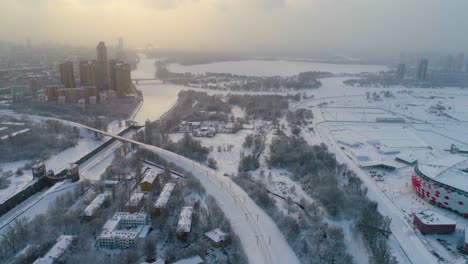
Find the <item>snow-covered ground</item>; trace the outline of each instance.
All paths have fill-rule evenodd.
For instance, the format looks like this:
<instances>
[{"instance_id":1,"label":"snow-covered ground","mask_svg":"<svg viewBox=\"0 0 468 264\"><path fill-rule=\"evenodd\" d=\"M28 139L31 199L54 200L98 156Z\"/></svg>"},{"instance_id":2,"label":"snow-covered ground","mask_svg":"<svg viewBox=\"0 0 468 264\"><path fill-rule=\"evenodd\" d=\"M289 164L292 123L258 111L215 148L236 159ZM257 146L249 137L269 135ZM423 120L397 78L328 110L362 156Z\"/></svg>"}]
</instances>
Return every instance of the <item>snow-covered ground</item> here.
<instances>
[{"instance_id":1,"label":"snow-covered ground","mask_svg":"<svg viewBox=\"0 0 468 264\"><path fill-rule=\"evenodd\" d=\"M82 138L79 140L77 145L71 148L66 149L44 161L48 170L51 169L55 172L60 171L70 163L75 161L85 154L102 144L104 142L94 139L93 135L84 129L80 129L80 134ZM26 185L32 181L32 170L24 170L23 175L17 176L15 175L9 178L10 182L9 187L0 191L0 201L7 199ZM21 161L6 163L1 163L0 166L4 171L9 171L7 170L15 171L19 168L23 167L26 163L31 162L30 160Z\"/></svg>"},{"instance_id":2,"label":"snow-covered ground","mask_svg":"<svg viewBox=\"0 0 468 264\"><path fill-rule=\"evenodd\" d=\"M392 217L392 229L393 235L389 243L400 262L405 263L410 260L415 263L436 261L430 252L435 251L448 263L464 263L464 258L456 252L456 241L461 236L459 231L452 235L422 235L411 225L412 213L429 208L457 220L457 229L461 230L468 222L460 216L450 211L435 207L422 200L412 191L410 177L413 167L396 161L397 152L412 156L422 162L432 160L447 155L451 144L456 144L464 147L468 146L468 125L465 121L468 114L467 102L468 90L456 88L432 89L409 89L400 87L384 88L372 88L348 87L339 82L341 78L323 79L323 87L307 94L314 94L314 98L303 100L291 108L308 108L314 112L314 131L303 130L302 135L311 143L323 142L328 145L330 150L336 153L339 161L347 163L363 180L368 187L370 198L377 201L381 212ZM398 167L393 173L376 170L363 170L358 166L373 162L381 162ZM375 123L377 117L403 117L406 123ZM338 141L357 141L360 146L352 147ZM324 86L337 93L332 97L325 91L320 91ZM383 181L371 175L370 171L383 175ZM372 92L376 92L381 97L377 100L372 99ZM391 97L385 97L381 91L391 91ZM367 99L366 92L370 92L371 99ZM433 109L439 104L438 110Z\"/></svg>"},{"instance_id":3,"label":"snow-covered ground","mask_svg":"<svg viewBox=\"0 0 468 264\"><path fill-rule=\"evenodd\" d=\"M12 210L0 217L0 235L7 230L8 226L13 223L16 219L25 218L31 219L40 214L46 213L48 209L50 204L54 202L58 197L73 189L73 187L78 183L72 183L68 181L64 181L58 183L51 187L30 197L22 203L17 206Z\"/></svg>"},{"instance_id":4,"label":"snow-covered ground","mask_svg":"<svg viewBox=\"0 0 468 264\"><path fill-rule=\"evenodd\" d=\"M300 203L303 199L309 202L315 201L304 191L299 183L292 180L289 172L283 169L271 168L267 165L266 161L269 151L269 146L274 136L273 130L270 122L256 121L251 122L255 128L254 130L242 130L234 134L217 134L214 138L198 137L196 139L201 141L202 145L213 150L208 155L216 160L219 168L217 174L229 176L237 174L242 151L245 155L249 154L249 150L243 148L242 144L248 134L257 134L262 126L262 131L266 131L265 140L266 147L260 158L260 168L251 172L253 178L260 181L267 188L271 191L277 194L288 198L292 201ZM355 235L351 228L349 221L339 221L331 220L326 214L326 210L321 210L325 217L325 221L332 226L337 226L343 229L345 236L345 244L354 245L347 248L349 254L359 263L367 263L369 255L361 237ZM285 214L296 215L298 211L298 208L278 197L274 197L278 206L279 210ZM170 134L171 140L177 140L181 138L183 134ZM279 123L287 125L286 119L282 118ZM234 146L231 151L226 151L229 144ZM221 146L221 152L217 151L219 146ZM289 129L284 132L289 133Z\"/></svg>"},{"instance_id":5,"label":"snow-covered ground","mask_svg":"<svg viewBox=\"0 0 468 264\"><path fill-rule=\"evenodd\" d=\"M299 260L288 244L286 239L272 219L251 200L246 192L230 180L230 178L220 175L213 170L203 165L196 163L189 159L171 152L149 145L105 132L100 132L108 136L112 136L125 141L135 144L154 152L170 162L173 162L184 169L193 173L196 178L198 178L205 189L207 194L212 196L216 199L226 216L230 221L233 227L234 232L239 236L243 248L251 263L299 263ZM79 127L83 127L93 131L94 129L75 123L73 125Z\"/></svg>"}]
</instances>

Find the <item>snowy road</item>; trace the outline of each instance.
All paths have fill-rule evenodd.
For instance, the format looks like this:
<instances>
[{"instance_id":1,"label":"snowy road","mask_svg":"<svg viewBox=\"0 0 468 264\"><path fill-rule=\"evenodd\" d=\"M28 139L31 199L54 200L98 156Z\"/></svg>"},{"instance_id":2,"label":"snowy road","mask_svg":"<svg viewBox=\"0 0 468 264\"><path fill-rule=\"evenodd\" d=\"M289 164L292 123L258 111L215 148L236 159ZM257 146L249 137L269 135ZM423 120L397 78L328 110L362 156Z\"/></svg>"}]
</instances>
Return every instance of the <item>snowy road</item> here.
<instances>
[{"instance_id":1,"label":"snowy road","mask_svg":"<svg viewBox=\"0 0 468 264\"><path fill-rule=\"evenodd\" d=\"M174 163L188 171L192 172L196 178L198 178L208 194L214 197L231 223L234 231L239 237L244 251L248 257L250 263L280 264L285 263L292 264L300 262L283 235L275 223L263 210L259 208L246 192L234 183L229 178L217 174L217 172L203 165L196 163L192 160L160 148L92 128L74 122L66 121L69 125L87 129L96 132L133 144L138 145L159 155L168 161Z\"/></svg>"},{"instance_id":2,"label":"snowy road","mask_svg":"<svg viewBox=\"0 0 468 264\"><path fill-rule=\"evenodd\" d=\"M342 163L345 163L358 175L368 188L368 197L379 204L379 209L381 213L391 218L391 230L395 238L411 263L437 263L436 259L415 233L415 232L397 206L384 194L381 191L372 179L366 175L364 171L360 168L342 152L326 126L333 121L323 121L315 123L315 130L321 139L336 156L337 160ZM315 115L314 116L320 116L319 114Z\"/></svg>"}]
</instances>

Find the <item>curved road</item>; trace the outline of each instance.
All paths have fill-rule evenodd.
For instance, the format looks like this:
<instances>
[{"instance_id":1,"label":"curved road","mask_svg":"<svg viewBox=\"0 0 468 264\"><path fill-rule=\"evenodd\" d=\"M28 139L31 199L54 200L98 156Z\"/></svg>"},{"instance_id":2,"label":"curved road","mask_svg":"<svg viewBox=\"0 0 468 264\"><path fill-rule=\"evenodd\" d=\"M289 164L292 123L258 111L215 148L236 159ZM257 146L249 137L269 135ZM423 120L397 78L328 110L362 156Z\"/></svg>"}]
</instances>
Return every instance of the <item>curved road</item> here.
<instances>
[{"instance_id":1,"label":"curved road","mask_svg":"<svg viewBox=\"0 0 468 264\"><path fill-rule=\"evenodd\" d=\"M246 192L234 183L229 178L217 174L217 172L205 166L184 157L157 147L126 138L69 121L64 121L73 126L84 128L108 136L113 137L121 141L137 145L153 152L170 162L174 163L188 171L192 172L196 178L198 178L208 194L214 197L225 214L230 221L234 231L239 237L244 251L248 257L250 263L281 264L286 263L291 264L300 263L300 262L276 224L263 210L259 208Z\"/></svg>"}]
</instances>

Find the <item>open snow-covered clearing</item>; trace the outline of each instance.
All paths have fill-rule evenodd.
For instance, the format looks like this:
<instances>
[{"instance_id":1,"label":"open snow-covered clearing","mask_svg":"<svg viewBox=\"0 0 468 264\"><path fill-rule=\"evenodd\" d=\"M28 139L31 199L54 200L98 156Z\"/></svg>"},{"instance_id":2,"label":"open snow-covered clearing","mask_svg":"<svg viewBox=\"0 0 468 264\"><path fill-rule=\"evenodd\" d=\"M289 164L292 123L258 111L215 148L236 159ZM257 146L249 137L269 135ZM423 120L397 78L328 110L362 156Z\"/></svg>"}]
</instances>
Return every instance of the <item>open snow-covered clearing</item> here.
<instances>
[{"instance_id":1,"label":"open snow-covered clearing","mask_svg":"<svg viewBox=\"0 0 468 264\"><path fill-rule=\"evenodd\" d=\"M445 155L451 144L468 146L468 125L464 122L468 113L466 101L468 91L456 88L432 89L409 89L400 87L388 88L372 88L348 87L338 83L334 91L341 91L338 96L332 97L316 94L315 98L304 100L292 106L293 109L302 108L312 109L314 115L315 131L302 131L302 135L311 143L323 142L328 145L330 150L336 153L339 160L350 165L364 181L369 188L369 196L378 202L383 213L392 217L392 230L394 235L389 243L400 262L405 263L409 259L415 263L436 261L429 251L437 252L448 263L459 263L465 260L454 250L459 233L447 236L424 236L413 229L411 213L429 208L457 220L457 229L461 229L468 223L462 217L450 211L435 207L416 196L411 187L410 177L413 167L396 161L397 152L414 157L421 163ZM376 171L383 176L383 181L371 175L371 170L362 170L359 166L372 162L381 162L394 165L397 169L393 172ZM403 117L407 121L403 124L388 124L376 123L376 117ZM379 100L367 99L366 92L377 92L380 96ZM358 142L360 146L352 147L338 141ZM379 91L391 91L391 97L385 97ZM324 87L334 81L324 79ZM410 246L407 241L415 242Z\"/></svg>"}]
</instances>

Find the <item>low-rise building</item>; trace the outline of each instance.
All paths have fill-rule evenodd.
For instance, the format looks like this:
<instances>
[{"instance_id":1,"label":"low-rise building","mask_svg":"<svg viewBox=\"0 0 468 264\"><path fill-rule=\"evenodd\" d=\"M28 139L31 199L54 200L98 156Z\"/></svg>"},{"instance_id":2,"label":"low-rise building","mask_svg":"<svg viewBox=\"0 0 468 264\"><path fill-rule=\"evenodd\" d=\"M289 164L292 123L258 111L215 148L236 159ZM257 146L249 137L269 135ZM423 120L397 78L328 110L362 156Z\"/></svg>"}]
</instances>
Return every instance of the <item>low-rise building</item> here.
<instances>
[{"instance_id":1,"label":"low-rise building","mask_svg":"<svg viewBox=\"0 0 468 264\"><path fill-rule=\"evenodd\" d=\"M131 248L135 246L141 238L143 240L147 233L148 217L146 213L138 213L116 212L113 217L106 222L97 240L97 244L99 247L110 248Z\"/></svg>"},{"instance_id":2,"label":"low-rise building","mask_svg":"<svg viewBox=\"0 0 468 264\"><path fill-rule=\"evenodd\" d=\"M139 211L142 206L144 202L144 194L140 192L136 192L132 193L129 200L125 205L125 211L132 213L137 212Z\"/></svg>"},{"instance_id":3,"label":"low-rise building","mask_svg":"<svg viewBox=\"0 0 468 264\"><path fill-rule=\"evenodd\" d=\"M203 259L199 256L197 255L198 256L194 256L184 259L178 261L173 263L174 264L202 264L204 263Z\"/></svg>"},{"instance_id":4,"label":"low-rise building","mask_svg":"<svg viewBox=\"0 0 468 264\"><path fill-rule=\"evenodd\" d=\"M414 215L413 223L421 232L423 234L446 234L454 232L456 227L456 222L453 220L443 215L438 213L431 210L424 210Z\"/></svg>"},{"instance_id":5,"label":"low-rise building","mask_svg":"<svg viewBox=\"0 0 468 264\"><path fill-rule=\"evenodd\" d=\"M218 248L223 246L226 245L229 240L229 235L221 230L220 228L217 228L213 230L205 233L205 236L208 240L212 246Z\"/></svg>"},{"instance_id":6,"label":"low-rise building","mask_svg":"<svg viewBox=\"0 0 468 264\"><path fill-rule=\"evenodd\" d=\"M36 260L33 264L48 264L59 263L63 257L70 248L76 239L76 236L65 235L62 235L56 240L56 244L42 257Z\"/></svg>"},{"instance_id":7,"label":"low-rise building","mask_svg":"<svg viewBox=\"0 0 468 264\"><path fill-rule=\"evenodd\" d=\"M140 184L141 191L144 192L149 192L153 190L156 186L161 186L163 183L162 176L161 178L162 173L160 173L151 168L146 168L143 174L143 178Z\"/></svg>"},{"instance_id":8,"label":"low-rise building","mask_svg":"<svg viewBox=\"0 0 468 264\"><path fill-rule=\"evenodd\" d=\"M186 241L191 230L193 207L189 206L185 206L187 207L182 207L181 213L180 214L176 232L179 239L183 241Z\"/></svg>"},{"instance_id":9,"label":"low-rise building","mask_svg":"<svg viewBox=\"0 0 468 264\"><path fill-rule=\"evenodd\" d=\"M465 225L464 236L463 251L467 253L468 253L468 224L466 227Z\"/></svg>"},{"instance_id":10,"label":"low-rise building","mask_svg":"<svg viewBox=\"0 0 468 264\"><path fill-rule=\"evenodd\" d=\"M94 215L97 209L101 207L110 197L110 194L108 193L102 193L95 197L93 201L86 207L83 214L85 218L92 218Z\"/></svg>"},{"instance_id":11,"label":"low-rise building","mask_svg":"<svg viewBox=\"0 0 468 264\"><path fill-rule=\"evenodd\" d=\"M161 193L155 203L154 206L156 214L159 214L165 209L175 187L176 184L174 183L167 183L164 187Z\"/></svg>"},{"instance_id":12,"label":"low-rise building","mask_svg":"<svg viewBox=\"0 0 468 264\"><path fill-rule=\"evenodd\" d=\"M412 165L416 164L417 160L417 159L414 154L406 152L404 152L399 154L394 158L398 161L405 164Z\"/></svg>"}]
</instances>

